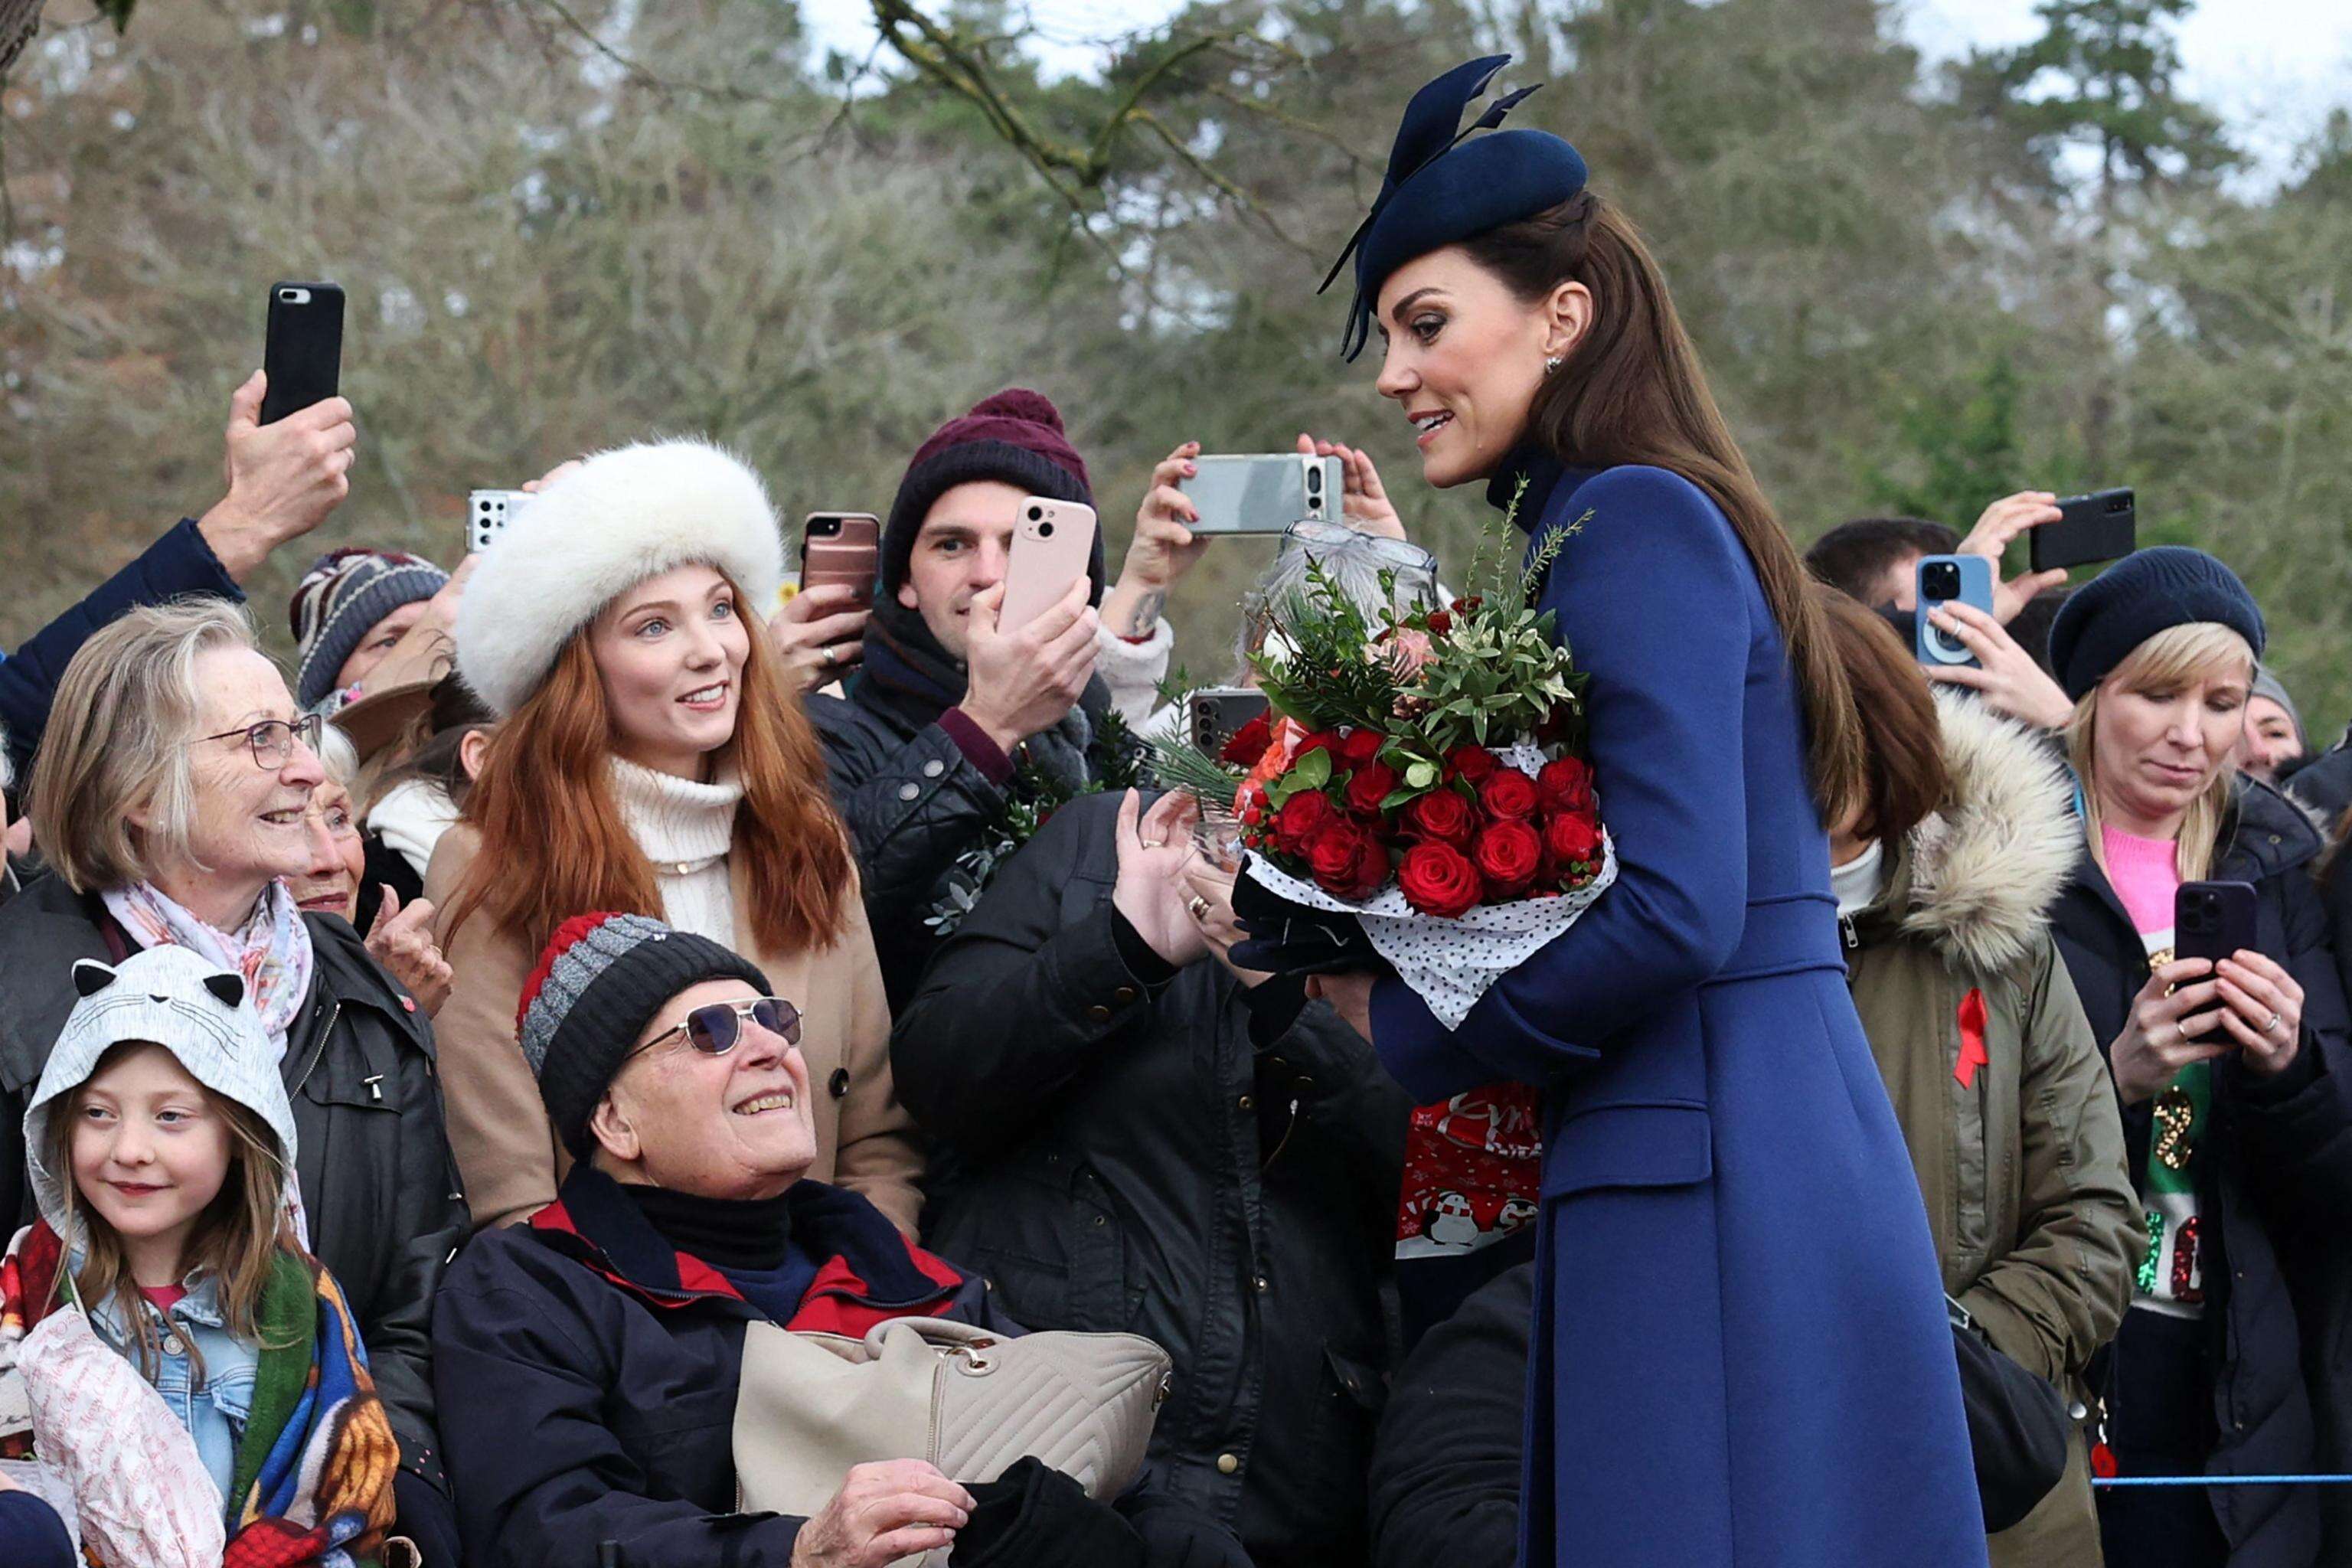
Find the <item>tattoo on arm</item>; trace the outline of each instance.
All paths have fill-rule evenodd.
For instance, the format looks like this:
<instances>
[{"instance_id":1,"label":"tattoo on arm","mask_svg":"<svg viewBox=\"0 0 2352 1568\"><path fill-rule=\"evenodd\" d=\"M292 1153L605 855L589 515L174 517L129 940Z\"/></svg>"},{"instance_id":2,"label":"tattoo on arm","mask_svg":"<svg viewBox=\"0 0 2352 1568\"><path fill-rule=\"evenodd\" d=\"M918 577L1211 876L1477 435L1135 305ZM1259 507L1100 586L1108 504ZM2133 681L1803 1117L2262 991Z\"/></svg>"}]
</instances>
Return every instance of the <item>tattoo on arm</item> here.
<instances>
[{"instance_id":1,"label":"tattoo on arm","mask_svg":"<svg viewBox=\"0 0 2352 1568\"><path fill-rule=\"evenodd\" d=\"M1150 589L1138 597L1128 617L1127 636L1139 637L1148 635L1156 627L1166 600L1165 592Z\"/></svg>"}]
</instances>

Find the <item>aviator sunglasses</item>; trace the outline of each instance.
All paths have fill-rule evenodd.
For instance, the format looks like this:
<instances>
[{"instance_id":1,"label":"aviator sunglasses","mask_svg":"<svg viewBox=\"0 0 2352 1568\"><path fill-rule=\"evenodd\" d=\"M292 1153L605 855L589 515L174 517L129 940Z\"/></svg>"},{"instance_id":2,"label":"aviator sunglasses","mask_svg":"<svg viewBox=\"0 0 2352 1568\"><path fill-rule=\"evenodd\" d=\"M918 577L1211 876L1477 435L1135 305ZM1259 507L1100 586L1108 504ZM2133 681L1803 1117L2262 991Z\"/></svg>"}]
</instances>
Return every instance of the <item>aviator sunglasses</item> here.
<instances>
[{"instance_id":1,"label":"aviator sunglasses","mask_svg":"<svg viewBox=\"0 0 2352 1568\"><path fill-rule=\"evenodd\" d=\"M797 1047L801 1039L801 1016L793 1003L773 996L750 1000L704 1005L691 1010L683 1022L633 1050L625 1061L683 1035L695 1051L716 1058L730 1052L741 1039L741 1021L747 1016Z\"/></svg>"}]
</instances>

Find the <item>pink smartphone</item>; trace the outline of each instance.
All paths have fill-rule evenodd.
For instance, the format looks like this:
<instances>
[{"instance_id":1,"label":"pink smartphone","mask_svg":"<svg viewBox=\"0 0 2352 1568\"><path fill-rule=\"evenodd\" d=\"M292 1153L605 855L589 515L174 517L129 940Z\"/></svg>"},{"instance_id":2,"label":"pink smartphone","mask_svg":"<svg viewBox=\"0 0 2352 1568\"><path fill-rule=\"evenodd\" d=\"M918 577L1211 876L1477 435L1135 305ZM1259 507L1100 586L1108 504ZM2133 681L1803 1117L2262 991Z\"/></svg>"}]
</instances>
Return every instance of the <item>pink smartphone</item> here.
<instances>
[{"instance_id":1,"label":"pink smartphone","mask_svg":"<svg viewBox=\"0 0 2352 1568\"><path fill-rule=\"evenodd\" d=\"M997 623L1000 635L1015 631L1062 599L1075 583L1087 574L1097 522L1096 511L1085 504L1031 496L1021 501L1006 567L1005 595Z\"/></svg>"}]
</instances>

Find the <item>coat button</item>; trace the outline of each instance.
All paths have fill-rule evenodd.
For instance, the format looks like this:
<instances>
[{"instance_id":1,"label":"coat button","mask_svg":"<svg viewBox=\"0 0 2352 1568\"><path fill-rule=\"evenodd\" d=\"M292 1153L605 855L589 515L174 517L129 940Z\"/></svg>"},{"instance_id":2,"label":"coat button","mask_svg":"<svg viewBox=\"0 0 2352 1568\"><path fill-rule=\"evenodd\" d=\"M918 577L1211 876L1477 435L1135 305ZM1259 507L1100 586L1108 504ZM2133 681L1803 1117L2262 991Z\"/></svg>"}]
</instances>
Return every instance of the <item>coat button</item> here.
<instances>
[{"instance_id":1,"label":"coat button","mask_svg":"<svg viewBox=\"0 0 2352 1568\"><path fill-rule=\"evenodd\" d=\"M1110 1007L1100 1005L1095 1005L1087 1008L1086 1015L1089 1021L1099 1024L1108 1022L1112 1015Z\"/></svg>"},{"instance_id":2,"label":"coat button","mask_svg":"<svg viewBox=\"0 0 2352 1568\"><path fill-rule=\"evenodd\" d=\"M1138 993L1134 987L1123 985L1117 988L1113 994L1115 1001L1121 1005L1132 1003L1137 998Z\"/></svg>"},{"instance_id":3,"label":"coat button","mask_svg":"<svg viewBox=\"0 0 2352 1568\"><path fill-rule=\"evenodd\" d=\"M1254 1096L1245 1093L1238 1097L1237 1104L1239 1109L1245 1111L1253 1109L1255 1104Z\"/></svg>"},{"instance_id":4,"label":"coat button","mask_svg":"<svg viewBox=\"0 0 2352 1568\"><path fill-rule=\"evenodd\" d=\"M1239 1458L1232 1452L1219 1455L1216 1460L1216 1467L1221 1474L1229 1477L1237 1473L1241 1464Z\"/></svg>"},{"instance_id":5,"label":"coat button","mask_svg":"<svg viewBox=\"0 0 2352 1568\"><path fill-rule=\"evenodd\" d=\"M898 797L903 802L911 802L918 798L920 792L919 786L911 782L901 784L898 791Z\"/></svg>"},{"instance_id":6,"label":"coat button","mask_svg":"<svg viewBox=\"0 0 2352 1568\"><path fill-rule=\"evenodd\" d=\"M175 1333L166 1335L162 1342L162 1349L165 1354L176 1357L186 1353L186 1344L181 1337Z\"/></svg>"},{"instance_id":7,"label":"coat button","mask_svg":"<svg viewBox=\"0 0 2352 1568\"><path fill-rule=\"evenodd\" d=\"M1261 1275L1255 1278L1254 1284L1256 1292L1262 1295L1270 1292L1271 1287L1270 1280L1265 1277Z\"/></svg>"},{"instance_id":8,"label":"coat button","mask_svg":"<svg viewBox=\"0 0 2352 1568\"><path fill-rule=\"evenodd\" d=\"M934 757L924 763L921 771L925 777L935 779L942 775L945 770L945 763L940 759Z\"/></svg>"},{"instance_id":9,"label":"coat button","mask_svg":"<svg viewBox=\"0 0 2352 1568\"><path fill-rule=\"evenodd\" d=\"M845 1097L851 1084L851 1075L845 1067L835 1069L828 1081L828 1088L831 1097L837 1100Z\"/></svg>"}]
</instances>

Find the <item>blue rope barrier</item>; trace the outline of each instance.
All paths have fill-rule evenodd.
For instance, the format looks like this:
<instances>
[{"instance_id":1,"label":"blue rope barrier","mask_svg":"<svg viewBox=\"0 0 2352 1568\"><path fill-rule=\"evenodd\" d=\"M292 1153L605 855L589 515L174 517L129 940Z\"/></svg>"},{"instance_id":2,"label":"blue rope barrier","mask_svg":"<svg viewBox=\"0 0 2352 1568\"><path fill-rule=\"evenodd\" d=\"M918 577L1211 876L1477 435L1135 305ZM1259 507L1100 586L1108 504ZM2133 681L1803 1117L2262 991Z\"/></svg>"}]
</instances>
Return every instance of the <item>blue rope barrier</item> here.
<instances>
[{"instance_id":1,"label":"blue rope barrier","mask_svg":"<svg viewBox=\"0 0 2352 1568\"><path fill-rule=\"evenodd\" d=\"M2273 1475L2215 1477L2194 1476L2094 1479L2093 1485L2097 1489L2139 1487L2210 1487L2306 1485L2322 1486L2352 1486L2352 1474L2327 1475Z\"/></svg>"}]
</instances>

